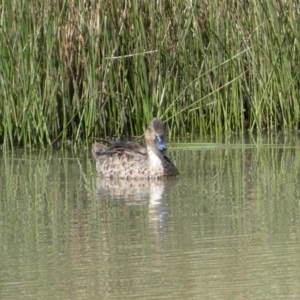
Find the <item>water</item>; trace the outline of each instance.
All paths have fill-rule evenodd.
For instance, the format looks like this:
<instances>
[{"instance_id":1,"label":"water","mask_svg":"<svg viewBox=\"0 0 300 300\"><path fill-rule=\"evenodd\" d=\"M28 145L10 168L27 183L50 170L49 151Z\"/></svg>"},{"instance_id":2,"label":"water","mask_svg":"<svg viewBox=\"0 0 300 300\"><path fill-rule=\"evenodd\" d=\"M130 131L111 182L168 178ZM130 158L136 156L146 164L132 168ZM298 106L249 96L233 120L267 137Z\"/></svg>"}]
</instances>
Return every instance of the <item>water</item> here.
<instances>
[{"instance_id":1,"label":"water","mask_svg":"<svg viewBox=\"0 0 300 300\"><path fill-rule=\"evenodd\" d=\"M0 299L246 299L296 299L300 297L300 148L292 144L257 145L245 144L213 144L201 146L197 144L179 145L168 152L182 174L177 179L151 182L139 181L103 181L97 179L93 161L89 151L83 150L78 153L50 152L39 152L25 153L20 151L1 155L0 165Z\"/></svg>"}]
</instances>

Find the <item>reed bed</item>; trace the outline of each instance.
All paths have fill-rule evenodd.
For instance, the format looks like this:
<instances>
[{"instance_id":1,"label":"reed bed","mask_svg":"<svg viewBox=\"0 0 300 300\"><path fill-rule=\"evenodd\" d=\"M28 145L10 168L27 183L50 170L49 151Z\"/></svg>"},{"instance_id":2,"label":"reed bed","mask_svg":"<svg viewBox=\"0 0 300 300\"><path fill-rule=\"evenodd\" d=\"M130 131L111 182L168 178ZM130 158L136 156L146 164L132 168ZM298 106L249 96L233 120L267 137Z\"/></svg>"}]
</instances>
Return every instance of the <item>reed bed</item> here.
<instances>
[{"instance_id":1,"label":"reed bed","mask_svg":"<svg viewBox=\"0 0 300 300\"><path fill-rule=\"evenodd\" d=\"M48 146L56 143L77 145L81 143L87 143L90 136L137 135L143 133L145 125L154 115L166 120L169 135L173 137L191 134L210 134L219 136L226 132L242 133L247 130L257 132L290 128L298 129L299 119L299 8L295 2L286 0L258 1L189 1L181 0L153 1L121 0L117 1L41 0L20 1L12 0L3 0L0 6L0 121L0 141L4 148L18 146Z\"/></svg>"}]
</instances>

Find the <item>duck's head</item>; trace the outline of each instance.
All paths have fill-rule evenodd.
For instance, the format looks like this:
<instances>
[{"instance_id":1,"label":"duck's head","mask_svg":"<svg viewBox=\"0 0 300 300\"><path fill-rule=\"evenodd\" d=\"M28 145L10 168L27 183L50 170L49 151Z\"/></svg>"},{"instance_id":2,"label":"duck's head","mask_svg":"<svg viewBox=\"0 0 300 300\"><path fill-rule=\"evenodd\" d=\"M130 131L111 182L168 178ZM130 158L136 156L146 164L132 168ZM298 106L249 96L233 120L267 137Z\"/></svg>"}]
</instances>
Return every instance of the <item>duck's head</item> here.
<instances>
[{"instance_id":1,"label":"duck's head","mask_svg":"<svg viewBox=\"0 0 300 300\"><path fill-rule=\"evenodd\" d=\"M167 150L167 147L165 141L165 131L163 123L160 119L156 118L154 118L148 125L145 133L145 137L147 146L147 148L151 148L154 152L158 152L163 153Z\"/></svg>"}]
</instances>

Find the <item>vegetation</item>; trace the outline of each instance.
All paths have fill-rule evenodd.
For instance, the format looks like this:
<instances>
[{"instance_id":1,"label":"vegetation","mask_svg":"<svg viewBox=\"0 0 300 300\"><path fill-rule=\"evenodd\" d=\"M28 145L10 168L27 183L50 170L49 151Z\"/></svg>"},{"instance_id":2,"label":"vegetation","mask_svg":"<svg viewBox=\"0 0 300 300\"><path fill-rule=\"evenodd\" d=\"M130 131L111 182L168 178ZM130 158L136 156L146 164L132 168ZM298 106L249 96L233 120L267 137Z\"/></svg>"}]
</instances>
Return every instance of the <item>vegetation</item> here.
<instances>
[{"instance_id":1,"label":"vegetation","mask_svg":"<svg viewBox=\"0 0 300 300\"><path fill-rule=\"evenodd\" d=\"M70 141L75 145L81 142L87 143L89 136L126 135L137 135L143 132L145 124L155 115L167 121L168 133L173 136L191 133L220 135L225 132L261 131L266 129L299 128L299 67L300 63L299 50L300 33L296 2L285 0L259 1L236 0L202 1L173 0L159 1L121 0L117 1L43 0L19 1L15 0L3 0L0 6L0 138L4 148L16 145L50 145L59 141L64 144Z\"/></svg>"}]
</instances>

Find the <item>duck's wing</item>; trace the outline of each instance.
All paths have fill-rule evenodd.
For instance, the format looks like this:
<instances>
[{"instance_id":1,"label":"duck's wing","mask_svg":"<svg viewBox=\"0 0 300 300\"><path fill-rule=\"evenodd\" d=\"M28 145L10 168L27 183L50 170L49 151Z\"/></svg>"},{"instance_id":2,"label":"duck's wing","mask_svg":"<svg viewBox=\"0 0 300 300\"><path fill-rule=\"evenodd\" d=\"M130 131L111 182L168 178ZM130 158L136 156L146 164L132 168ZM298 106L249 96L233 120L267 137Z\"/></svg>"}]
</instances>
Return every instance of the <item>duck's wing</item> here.
<instances>
[{"instance_id":1,"label":"duck's wing","mask_svg":"<svg viewBox=\"0 0 300 300\"><path fill-rule=\"evenodd\" d=\"M105 156L110 156L116 154L120 155L124 155L132 157L142 155L146 155L147 153L147 149L146 147L136 143L132 142L109 142L105 141L105 142L110 144L110 147L107 146L101 143L99 143L95 142L92 146L92 151L93 155L96 159Z\"/></svg>"},{"instance_id":2,"label":"duck's wing","mask_svg":"<svg viewBox=\"0 0 300 300\"><path fill-rule=\"evenodd\" d=\"M119 152L124 152L129 153L131 152L132 154L137 153L143 154L147 154L147 148L144 146L134 142L113 142L111 145L110 150L116 151Z\"/></svg>"},{"instance_id":3,"label":"duck's wing","mask_svg":"<svg viewBox=\"0 0 300 300\"><path fill-rule=\"evenodd\" d=\"M92 153L95 159L99 158L102 155L109 153L110 147L105 146L104 144L95 142L92 146Z\"/></svg>"}]
</instances>

